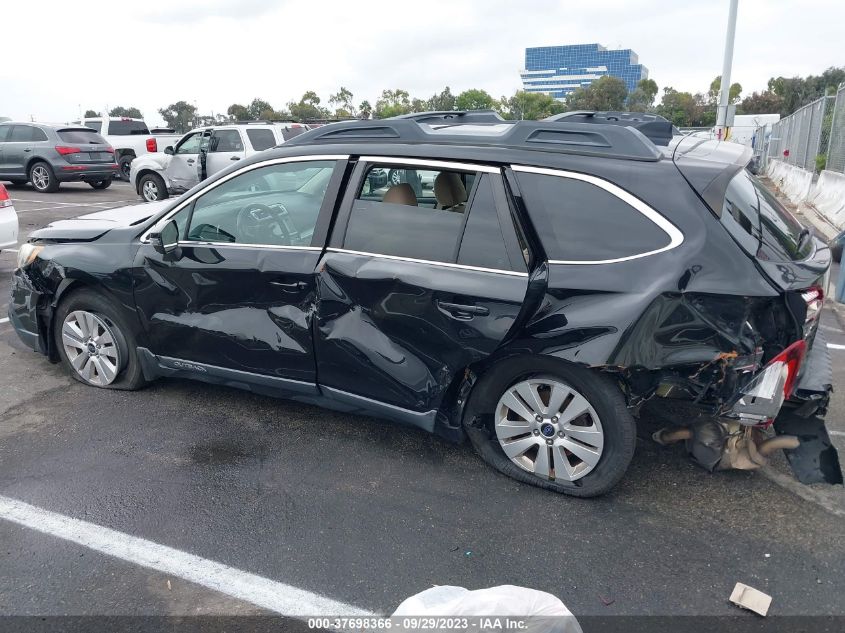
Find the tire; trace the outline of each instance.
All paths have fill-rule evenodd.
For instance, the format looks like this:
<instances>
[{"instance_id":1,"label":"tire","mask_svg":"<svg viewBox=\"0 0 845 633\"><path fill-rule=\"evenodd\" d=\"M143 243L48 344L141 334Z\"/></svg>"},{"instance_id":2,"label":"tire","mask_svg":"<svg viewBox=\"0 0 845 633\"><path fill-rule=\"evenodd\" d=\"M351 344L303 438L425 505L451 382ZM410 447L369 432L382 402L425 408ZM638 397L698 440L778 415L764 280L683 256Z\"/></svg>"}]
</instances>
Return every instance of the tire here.
<instances>
[{"instance_id":1,"label":"tire","mask_svg":"<svg viewBox=\"0 0 845 633\"><path fill-rule=\"evenodd\" d=\"M607 493L619 482L632 460L636 442L636 424L627 407L622 393L614 381L600 373L551 359L513 360L513 366L499 371L482 387L478 384L479 396L472 398L464 420L464 428L473 446L483 460L504 474L521 482L577 497L594 497ZM522 427L522 419L518 418L511 427L501 415L502 402L509 390L527 382L535 385L554 383L569 388L574 394L571 401L568 396L558 417L542 416L542 423L533 420L526 425L524 434L517 434L516 426ZM542 477L532 472L531 455L535 449L534 467L542 471L541 450L547 450L547 462L551 467L566 458L565 476L553 478L551 469ZM590 407L589 412L572 420L576 425L563 423L570 406L581 404L580 395ZM512 454L528 444L536 446L511 457L506 454L497 432L497 420L501 420L504 435L514 435L502 441L511 444ZM602 438L591 439L585 443L575 441L563 429L584 437L600 431ZM576 447L579 454L589 455L590 462L599 453L593 466L561 448ZM544 397L541 389L535 392ZM583 426L585 419L592 423Z\"/></svg>"},{"instance_id":2,"label":"tire","mask_svg":"<svg viewBox=\"0 0 845 633\"><path fill-rule=\"evenodd\" d=\"M134 155L124 155L119 159L118 164L119 167L118 172L120 178L128 182L130 179L130 171L131 163L135 157Z\"/></svg>"},{"instance_id":3,"label":"tire","mask_svg":"<svg viewBox=\"0 0 845 633\"><path fill-rule=\"evenodd\" d=\"M163 179L158 174L148 173L141 178L138 185L138 190L141 198L148 202L163 200L168 198L169 194Z\"/></svg>"},{"instance_id":4,"label":"tire","mask_svg":"<svg viewBox=\"0 0 845 633\"><path fill-rule=\"evenodd\" d=\"M30 166L29 173L29 180L37 191L43 193L55 193L59 188L59 183L56 178L54 171L48 163L41 161L36 161Z\"/></svg>"},{"instance_id":5,"label":"tire","mask_svg":"<svg viewBox=\"0 0 845 633\"><path fill-rule=\"evenodd\" d=\"M402 183L402 172L398 170L391 169L388 174L388 181L387 186L395 186Z\"/></svg>"},{"instance_id":6,"label":"tire","mask_svg":"<svg viewBox=\"0 0 845 633\"><path fill-rule=\"evenodd\" d=\"M109 178L104 180L99 181L87 182L91 187L96 190L102 190L106 189L110 187L113 179Z\"/></svg>"},{"instance_id":7,"label":"tire","mask_svg":"<svg viewBox=\"0 0 845 633\"><path fill-rule=\"evenodd\" d=\"M62 300L54 315L53 329L54 341L63 365L73 378L87 385L103 388L121 390L136 390L142 388L146 383L137 354L135 337L111 302L99 293L89 289L76 290Z\"/></svg>"}]
</instances>

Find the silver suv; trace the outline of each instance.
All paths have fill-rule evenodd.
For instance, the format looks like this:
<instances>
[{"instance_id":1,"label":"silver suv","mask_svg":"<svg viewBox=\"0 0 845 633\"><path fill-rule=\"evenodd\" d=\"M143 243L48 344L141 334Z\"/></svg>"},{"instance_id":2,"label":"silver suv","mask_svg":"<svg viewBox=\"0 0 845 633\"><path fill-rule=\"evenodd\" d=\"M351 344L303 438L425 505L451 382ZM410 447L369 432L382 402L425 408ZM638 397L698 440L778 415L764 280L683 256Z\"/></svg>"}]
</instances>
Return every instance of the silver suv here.
<instances>
[{"instance_id":1,"label":"silver suv","mask_svg":"<svg viewBox=\"0 0 845 633\"><path fill-rule=\"evenodd\" d=\"M70 125L21 122L5 122L0 125L0 180L9 181L16 185L22 185L29 181L38 192L49 193L57 191L61 182L85 181L95 189L105 189L109 187L118 168L113 149L100 134L86 127Z\"/></svg>"},{"instance_id":2,"label":"silver suv","mask_svg":"<svg viewBox=\"0 0 845 633\"><path fill-rule=\"evenodd\" d=\"M145 201L158 201L186 191L205 179L238 161L280 144L309 129L308 125L292 123L249 122L203 127L188 132L173 146L166 147L163 152L149 153L134 159L131 164L129 178L131 185Z\"/></svg>"}]
</instances>

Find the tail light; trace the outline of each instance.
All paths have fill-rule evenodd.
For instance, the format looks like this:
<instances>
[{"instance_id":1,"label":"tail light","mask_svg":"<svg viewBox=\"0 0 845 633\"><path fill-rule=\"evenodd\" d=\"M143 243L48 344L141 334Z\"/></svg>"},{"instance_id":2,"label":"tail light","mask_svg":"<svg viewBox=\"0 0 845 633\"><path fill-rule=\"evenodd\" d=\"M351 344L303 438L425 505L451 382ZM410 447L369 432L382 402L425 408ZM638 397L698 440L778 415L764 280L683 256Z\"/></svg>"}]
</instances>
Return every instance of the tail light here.
<instances>
[{"instance_id":1,"label":"tail light","mask_svg":"<svg viewBox=\"0 0 845 633\"><path fill-rule=\"evenodd\" d=\"M115 151L113 147L112 146L108 146L104 148L103 147L102 151L114 154Z\"/></svg>"},{"instance_id":2,"label":"tail light","mask_svg":"<svg viewBox=\"0 0 845 633\"><path fill-rule=\"evenodd\" d=\"M791 396L794 390L800 367L806 352L806 341L799 340L789 346L769 362L766 366L742 391L741 396L732 409L730 415L739 418L741 423L749 425L768 424L776 417L784 401Z\"/></svg>"},{"instance_id":3,"label":"tail light","mask_svg":"<svg viewBox=\"0 0 845 633\"><path fill-rule=\"evenodd\" d=\"M13 204L4 185L0 184L0 208L11 207Z\"/></svg>"},{"instance_id":4,"label":"tail light","mask_svg":"<svg viewBox=\"0 0 845 633\"><path fill-rule=\"evenodd\" d=\"M817 322L820 316L824 301L824 292L822 286L813 286L802 292L801 296L807 306L805 321L803 327L803 331L805 338L809 333Z\"/></svg>"},{"instance_id":5,"label":"tail light","mask_svg":"<svg viewBox=\"0 0 845 633\"><path fill-rule=\"evenodd\" d=\"M146 141L146 148L148 152L157 152L157 140L154 138L148 138Z\"/></svg>"},{"instance_id":6,"label":"tail light","mask_svg":"<svg viewBox=\"0 0 845 633\"><path fill-rule=\"evenodd\" d=\"M63 146L55 146L55 150L61 155L65 156L71 154L79 153L82 151L79 147Z\"/></svg>"}]
</instances>

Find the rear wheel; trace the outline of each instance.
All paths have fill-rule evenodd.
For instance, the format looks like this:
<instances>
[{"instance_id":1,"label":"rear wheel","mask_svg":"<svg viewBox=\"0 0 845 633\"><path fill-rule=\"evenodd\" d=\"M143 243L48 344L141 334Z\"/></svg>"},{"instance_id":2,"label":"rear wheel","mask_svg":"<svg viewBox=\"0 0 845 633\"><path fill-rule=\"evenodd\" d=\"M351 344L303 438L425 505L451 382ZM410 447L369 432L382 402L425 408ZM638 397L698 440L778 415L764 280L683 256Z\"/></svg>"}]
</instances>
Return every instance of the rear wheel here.
<instances>
[{"instance_id":1,"label":"rear wheel","mask_svg":"<svg viewBox=\"0 0 845 633\"><path fill-rule=\"evenodd\" d=\"M30 168L29 175L29 179L35 189L40 192L45 193L52 193L57 191L59 187L59 183L56 179L55 175L50 165L42 161L33 163Z\"/></svg>"},{"instance_id":2,"label":"rear wheel","mask_svg":"<svg viewBox=\"0 0 845 633\"><path fill-rule=\"evenodd\" d=\"M151 173L143 175L139 183L139 193L144 200L150 202L167 199L169 195L165 184L162 178L156 174Z\"/></svg>"},{"instance_id":3,"label":"rear wheel","mask_svg":"<svg viewBox=\"0 0 845 633\"><path fill-rule=\"evenodd\" d=\"M140 389L146 383L137 355L134 337L115 308L101 295L88 289L71 293L59 306L54 317L54 338L63 364L72 377L88 385L104 388L130 390Z\"/></svg>"},{"instance_id":4,"label":"rear wheel","mask_svg":"<svg viewBox=\"0 0 845 633\"><path fill-rule=\"evenodd\" d=\"M133 155L123 155L119 160L119 174L122 179L129 182L130 176L131 163L135 156Z\"/></svg>"},{"instance_id":5,"label":"rear wheel","mask_svg":"<svg viewBox=\"0 0 845 633\"><path fill-rule=\"evenodd\" d=\"M89 182L88 184L93 188L97 190L101 190L106 189L110 187L112 183L112 179L110 178L105 180Z\"/></svg>"},{"instance_id":6,"label":"rear wheel","mask_svg":"<svg viewBox=\"0 0 845 633\"><path fill-rule=\"evenodd\" d=\"M616 384L607 377L579 367L558 364L549 366L552 371L533 371L501 373L485 392L492 397L480 407L483 414L465 427L472 443L483 459L506 475L524 482L578 497L591 497L606 493L622 478L633 456L635 445L635 423Z\"/></svg>"}]
</instances>

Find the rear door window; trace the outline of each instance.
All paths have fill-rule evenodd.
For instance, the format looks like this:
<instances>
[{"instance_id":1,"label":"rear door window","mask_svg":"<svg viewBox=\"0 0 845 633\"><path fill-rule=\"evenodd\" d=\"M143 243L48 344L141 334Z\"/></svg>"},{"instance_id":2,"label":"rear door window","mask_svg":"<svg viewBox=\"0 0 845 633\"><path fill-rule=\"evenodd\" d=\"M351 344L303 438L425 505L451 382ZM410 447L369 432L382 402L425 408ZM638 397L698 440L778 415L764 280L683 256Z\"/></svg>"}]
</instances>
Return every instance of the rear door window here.
<instances>
[{"instance_id":1,"label":"rear door window","mask_svg":"<svg viewBox=\"0 0 845 633\"><path fill-rule=\"evenodd\" d=\"M91 120L93 121L88 121L83 123L83 125L92 129L99 133L102 128L102 121L97 121Z\"/></svg>"},{"instance_id":2,"label":"rear door window","mask_svg":"<svg viewBox=\"0 0 845 633\"><path fill-rule=\"evenodd\" d=\"M210 152L238 152L243 151L243 144L239 132L233 129L223 129L214 131L210 147Z\"/></svg>"},{"instance_id":3,"label":"rear door window","mask_svg":"<svg viewBox=\"0 0 845 633\"><path fill-rule=\"evenodd\" d=\"M566 172L556 175L516 171L519 187L526 202L528 214L540 237L549 259L570 263L594 263L622 261L667 249L672 243L672 236L641 210L631 204L643 204L630 196L630 203L618 195L629 196L624 192L601 180ZM660 218L671 230L676 231L668 222ZM655 217L657 212L647 209Z\"/></svg>"},{"instance_id":4,"label":"rear door window","mask_svg":"<svg viewBox=\"0 0 845 633\"><path fill-rule=\"evenodd\" d=\"M66 130L59 130L57 134L60 140L67 143L96 144L107 144L107 141L99 134L90 130L82 129L68 129Z\"/></svg>"},{"instance_id":5,"label":"rear door window","mask_svg":"<svg viewBox=\"0 0 845 633\"><path fill-rule=\"evenodd\" d=\"M457 248L464 225L468 195L467 185L471 188L476 173L397 166L376 165L369 168L352 206L344 240L344 247L351 250L375 254L451 263L456 262ZM392 182L386 182L385 174L402 173ZM438 178L441 184L434 186Z\"/></svg>"},{"instance_id":6,"label":"rear door window","mask_svg":"<svg viewBox=\"0 0 845 633\"><path fill-rule=\"evenodd\" d=\"M723 224L744 249L751 255L765 261L798 261L807 258L812 250L812 240L808 231L749 171L743 170L734 177L727 188L721 220Z\"/></svg>"},{"instance_id":7,"label":"rear door window","mask_svg":"<svg viewBox=\"0 0 845 633\"><path fill-rule=\"evenodd\" d=\"M307 131L307 128L304 126L296 126L294 127L288 127L282 129L283 140L286 141L299 135Z\"/></svg>"},{"instance_id":8,"label":"rear door window","mask_svg":"<svg viewBox=\"0 0 845 633\"><path fill-rule=\"evenodd\" d=\"M39 138L36 140L46 140L46 135L32 126L26 125L14 125L7 141L18 142L31 142L36 139L33 137L38 136L37 132L40 132L40 136L43 136L43 139Z\"/></svg>"},{"instance_id":9,"label":"rear door window","mask_svg":"<svg viewBox=\"0 0 845 633\"><path fill-rule=\"evenodd\" d=\"M143 121L123 120L113 120L109 122L109 134L114 135L145 135L149 134L149 130L147 126Z\"/></svg>"},{"instance_id":10,"label":"rear door window","mask_svg":"<svg viewBox=\"0 0 845 633\"><path fill-rule=\"evenodd\" d=\"M505 210L504 217L507 221L503 223L494 197L493 178L488 174L483 174L472 196L469 213L461 242L457 263L470 266L500 270L510 270L522 272L526 270L525 261L519 256L514 257L512 253L518 253L518 245L509 252L506 242L506 236L517 245L517 238L512 219L509 216L509 210Z\"/></svg>"},{"instance_id":11,"label":"rear door window","mask_svg":"<svg viewBox=\"0 0 845 633\"><path fill-rule=\"evenodd\" d=\"M246 132L252 146L255 151L261 151L273 147L276 143L275 137L272 131L268 129L247 129Z\"/></svg>"},{"instance_id":12,"label":"rear door window","mask_svg":"<svg viewBox=\"0 0 845 633\"><path fill-rule=\"evenodd\" d=\"M3 142L9 140L8 137L12 127L11 125L0 125L0 142Z\"/></svg>"}]
</instances>

